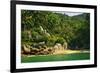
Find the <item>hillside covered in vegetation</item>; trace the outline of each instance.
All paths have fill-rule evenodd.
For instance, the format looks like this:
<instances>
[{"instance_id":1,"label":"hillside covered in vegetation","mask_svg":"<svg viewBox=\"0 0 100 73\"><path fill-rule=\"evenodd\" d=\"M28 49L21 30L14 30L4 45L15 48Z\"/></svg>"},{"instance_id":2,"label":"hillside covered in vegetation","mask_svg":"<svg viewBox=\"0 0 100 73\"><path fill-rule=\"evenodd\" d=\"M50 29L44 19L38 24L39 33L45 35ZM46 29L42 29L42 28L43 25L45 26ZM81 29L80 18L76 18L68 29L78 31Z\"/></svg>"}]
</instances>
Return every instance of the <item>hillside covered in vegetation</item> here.
<instances>
[{"instance_id":1,"label":"hillside covered in vegetation","mask_svg":"<svg viewBox=\"0 0 100 73\"><path fill-rule=\"evenodd\" d=\"M48 51L52 53L53 53L57 43L59 44L57 45L63 46L64 49L74 49L72 50L81 49L79 50L88 49L89 51L90 47L90 14L88 13L83 13L79 15L71 16L66 15L68 14L63 14L59 12L58 14L58 12L42 11L26 10L21 10L21 41L22 53L25 53L25 49L27 54L28 53L31 54L32 51L37 53L38 55L37 51L39 51L42 53L40 53L38 54L43 54L43 53L48 54L45 49L49 48ZM46 51L45 52L41 52L42 51ZM36 54L34 53L32 53L32 54ZM39 50L36 50L37 49Z\"/></svg>"}]
</instances>

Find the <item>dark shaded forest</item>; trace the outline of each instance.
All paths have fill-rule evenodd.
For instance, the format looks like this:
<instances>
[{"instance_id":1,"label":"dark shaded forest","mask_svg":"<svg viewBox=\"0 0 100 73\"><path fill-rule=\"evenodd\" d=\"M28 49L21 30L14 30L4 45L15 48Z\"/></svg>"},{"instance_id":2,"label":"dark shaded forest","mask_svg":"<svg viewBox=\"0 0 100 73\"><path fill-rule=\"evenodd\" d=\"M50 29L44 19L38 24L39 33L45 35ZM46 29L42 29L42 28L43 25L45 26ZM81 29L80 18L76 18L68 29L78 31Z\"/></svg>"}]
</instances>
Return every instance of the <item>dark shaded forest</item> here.
<instances>
[{"instance_id":1,"label":"dark shaded forest","mask_svg":"<svg viewBox=\"0 0 100 73\"><path fill-rule=\"evenodd\" d=\"M38 46L39 48L43 45L40 44L42 43L43 44L48 47L54 46L57 43L59 43L63 45L65 43L69 44L68 45L68 49L90 49L90 14L88 13L83 13L79 15L71 16L67 16L69 15L54 12L46 11L41 11L25 10L21 10L21 41L22 45L25 44L27 44L31 46L31 47L36 46L39 44L41 46L39 46Z\"/></svg>"}]
</instances>

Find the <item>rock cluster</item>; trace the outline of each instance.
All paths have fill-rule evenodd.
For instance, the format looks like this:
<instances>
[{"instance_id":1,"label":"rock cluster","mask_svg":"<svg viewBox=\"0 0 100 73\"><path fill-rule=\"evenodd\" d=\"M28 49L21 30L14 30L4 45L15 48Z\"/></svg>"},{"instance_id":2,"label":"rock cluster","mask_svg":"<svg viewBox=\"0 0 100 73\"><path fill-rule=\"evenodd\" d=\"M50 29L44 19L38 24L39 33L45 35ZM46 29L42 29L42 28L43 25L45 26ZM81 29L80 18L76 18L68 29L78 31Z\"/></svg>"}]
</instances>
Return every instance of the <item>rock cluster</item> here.
<instances>
[{"instance_id":1,"label":"rock cluster","mask_svg":"<svg viewBox=\"0 0 100 73\"><path fill-rule=\"evenodd\" d=\"M28 45L23 45L22 48L22 53L21 51L22 54L33 55L42 55L53 54L54 50L51 48L49 47L48 49L46 46L38 48L34 48Z\"/></svg>"},{"instance_id":2,"label":"rock cluster","mask_svg":"<svg viewBox=\"0 0 100 73\"><path fill-rule=\"evenodd\" d=\"M44 45L44 46L33 47L29 45L24 45L26 44L22 45L21 50L22 48L21 52L22 54L29 55L44 55L53 54L57 51L63 51L67 48L66 44L61 45L60 43L56 43L53 47L48 47Z\"/></svg>"}]
</instances>

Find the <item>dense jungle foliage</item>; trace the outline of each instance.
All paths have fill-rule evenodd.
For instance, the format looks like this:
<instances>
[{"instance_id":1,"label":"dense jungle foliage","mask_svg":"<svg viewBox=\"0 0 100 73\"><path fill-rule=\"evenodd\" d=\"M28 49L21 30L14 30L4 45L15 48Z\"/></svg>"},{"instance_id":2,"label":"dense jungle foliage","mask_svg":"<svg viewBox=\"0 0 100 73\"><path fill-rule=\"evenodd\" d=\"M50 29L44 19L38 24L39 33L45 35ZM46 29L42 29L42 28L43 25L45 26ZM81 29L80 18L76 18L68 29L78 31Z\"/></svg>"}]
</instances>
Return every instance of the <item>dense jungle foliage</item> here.
<instances>
[{"instance_id":1,"label":"dense jungle foliage","mask_svg":"<svg viewBox=\"0 0 100 73\"><path fill-rule=\"evenodd\" d=\"M45 43L46 46L53 46L57 43L64 44L62 43L67 42L68 44L68 48L70 49L74 49L79 48L79 49L83 48L86 49L90 49L90 14L88 13L83 13L79 15L71 16L69 16L65 14L49 11L43 11L27 10L21 10L21 37L22 41L21 39L22 44L26 44L33 45L37 44L41 42Z\"/></svg>"}]
</instances>

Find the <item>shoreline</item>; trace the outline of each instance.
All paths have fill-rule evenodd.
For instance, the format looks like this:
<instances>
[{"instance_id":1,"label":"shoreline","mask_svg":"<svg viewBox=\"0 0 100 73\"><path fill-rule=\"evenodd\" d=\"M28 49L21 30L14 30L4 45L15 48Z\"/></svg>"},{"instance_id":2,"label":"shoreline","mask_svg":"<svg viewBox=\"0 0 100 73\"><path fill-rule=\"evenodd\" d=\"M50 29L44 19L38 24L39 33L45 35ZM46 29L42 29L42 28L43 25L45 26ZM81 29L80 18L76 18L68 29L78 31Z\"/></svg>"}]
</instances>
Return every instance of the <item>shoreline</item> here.
<instances>
[{"instance_id":1,"label":"shoreline","mask_svg":"<svg viewBox=\"0 0 100 73\"><path fill-rule=\"evenodd\" d=\"M90 53L90 51L84 50L66 50L62 51L58 51L52 54L44 55L26 55L22 54L24 55L21 54L21 56L25 56L24 57L26 56L28 57L39 56L43 56L56 55L60 55L69 54L82 53Z\"/></svg>"}]
</instances>

